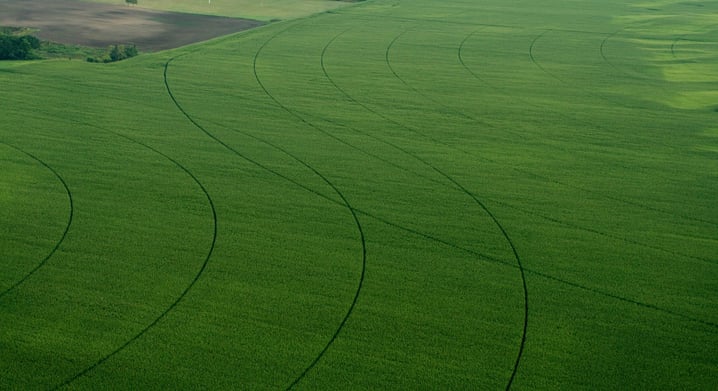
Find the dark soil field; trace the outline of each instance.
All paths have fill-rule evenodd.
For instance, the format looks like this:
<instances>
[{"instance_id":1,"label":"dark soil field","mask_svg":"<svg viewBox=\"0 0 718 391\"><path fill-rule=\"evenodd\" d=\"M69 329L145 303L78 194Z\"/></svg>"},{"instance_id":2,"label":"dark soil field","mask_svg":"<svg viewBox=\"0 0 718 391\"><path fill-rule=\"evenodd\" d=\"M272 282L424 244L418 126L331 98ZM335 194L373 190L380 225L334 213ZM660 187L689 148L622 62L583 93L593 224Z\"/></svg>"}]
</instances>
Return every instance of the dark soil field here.
<instances>
[{"instance_id":1,"label":"dark soil field","mask_svg":"<svg viewBox=\"0 0 718 391\"><path fill-rule=\"evenodd\" d=\"M0 26L27 27L40 30L35 34L42 39L65 44L76 44L93 47L104 47L114 44L135 44L141 51L155 51L173 48L256 27L264 23L259 21L244 19L156 11L129 6L116 6L83 2L72 0L0 0Z\"/></svg>"}]
</instances>

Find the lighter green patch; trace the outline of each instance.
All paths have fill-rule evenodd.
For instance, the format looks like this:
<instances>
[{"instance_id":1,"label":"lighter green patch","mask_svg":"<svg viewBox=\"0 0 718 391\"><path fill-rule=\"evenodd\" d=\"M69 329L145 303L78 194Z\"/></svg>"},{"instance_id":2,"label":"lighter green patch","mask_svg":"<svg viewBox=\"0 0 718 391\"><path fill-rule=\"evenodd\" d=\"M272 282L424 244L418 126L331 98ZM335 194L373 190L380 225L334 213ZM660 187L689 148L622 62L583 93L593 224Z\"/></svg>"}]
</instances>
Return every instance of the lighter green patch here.
<instances>
[{"instance_id":1,"label":"lighter green patch","mask_svg":"<svg viewBox=\"0 0 718 391\"><path fill-rule=\"evenodd\" d=\"M201 0L197 1L181 0L139 0L137 6L152 9L187 13L247 18L265 21L276 19L291 19L310 15L338 8L351 3L341 1L319 0ZM99 3L124 5L126 1L118 0L83 0Z\"/></svg>"},{"instance_id":2,"label":"lighter green patch","mask_svg":"<svg viewBox=\"0 0 718 391\"><path fill-rule=\"evenodd\" d=\"M703 109L715 106L718 101L718 91L708 90L703 90L701 91L682 91L675 94L669 98L665 99L664 102L672 107L682 109Z\"/></svg>"},{"instance_id":3,"label":"lighter green patch","mask_svg":"<svg viewBox=\"0 0 718 391\"><path fill-rule=\"evenodd\" d=\"M664 67L663 72L665 80L672 82L690 82L694 83L701 82L714 82L718 81L718 66L714 63L688 63L686 64L678 64ZM714 91L706 91L710 97Z\"/></svg>"}]
</instances>

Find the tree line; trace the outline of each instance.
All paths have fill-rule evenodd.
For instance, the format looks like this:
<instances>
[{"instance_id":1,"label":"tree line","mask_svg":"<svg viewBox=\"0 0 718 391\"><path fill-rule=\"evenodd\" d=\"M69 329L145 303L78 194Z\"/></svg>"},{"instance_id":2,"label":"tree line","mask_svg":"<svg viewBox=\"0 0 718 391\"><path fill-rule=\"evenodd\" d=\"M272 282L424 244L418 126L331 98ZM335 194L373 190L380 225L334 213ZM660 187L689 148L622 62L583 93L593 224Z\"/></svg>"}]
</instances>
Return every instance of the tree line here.
<instances>
[{"instance_id":1,"label":"tree line","mask_svg":"<svg viewBox=\"0 0 718 391\"><path fill-rule=\"evenodd\" d=\"M123 45L114 45L109 48L107 54L103 57L98 58L92 57L88 57L87 60L89 62L102 62L106 63L120 61L138 55L138 51L135 45L131 45L127 46Z\"/></svg>"},{"instance_id":2,"label":"tree line","mask_svg":"<svg viewBox=\"0 0 718 391\"><path fill-rule=\"evenodd\" d=\"M69 54L70 58L78 53L87 53L91 48L83 48L89 50L83 50L67 51L68 47L64 45L46 41L44 42L32 35L28 34L26 30L21 28L7 27L0 27L0 60L28 60L58 57L57 53ZM113 45L108 47L103 54L101 49L97 50L92 49L91 52L96 53L97 56L86 57L87 62L93 62L106 63L119 61L136 56L140 53L137 48L134 44L131 45Z\"/></svg>"},{"instance_id":3,"label":"tree line","mask_svg":"<svg viewBox=\"0 0 718 391\"><path fill-rule=\"evenodd\" d=\"M36 37L31 35L15 35L0 33L0 60L25 60L32 59L36 57L33 51L40 48L41 44L40 40Z\"/></svg>"}]
</instances>

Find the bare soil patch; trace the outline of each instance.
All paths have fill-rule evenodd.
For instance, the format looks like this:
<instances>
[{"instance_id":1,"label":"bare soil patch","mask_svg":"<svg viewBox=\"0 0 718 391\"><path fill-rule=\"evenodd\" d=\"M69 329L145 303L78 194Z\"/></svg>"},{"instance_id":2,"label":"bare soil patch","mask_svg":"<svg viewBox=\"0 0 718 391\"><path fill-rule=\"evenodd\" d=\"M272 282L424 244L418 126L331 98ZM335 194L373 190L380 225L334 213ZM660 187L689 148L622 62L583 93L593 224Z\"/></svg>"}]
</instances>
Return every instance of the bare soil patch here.
<instances>
[{"instance_id":1,"label":"bare soil patch","mask_svg":"<svg viewBox=\"0 0 718 391\"><path fill-rule=\"evenodd\" d=\"M157 11L131 6L118 6L83 2L74 0L0 0L0 26L30 27L39 30L35 35L42 39L60 43L102 48L115 44L135 44L140 51L155 51L173 48L256 27L265 23L256 20Z\"/></svg>"}]
</instances>

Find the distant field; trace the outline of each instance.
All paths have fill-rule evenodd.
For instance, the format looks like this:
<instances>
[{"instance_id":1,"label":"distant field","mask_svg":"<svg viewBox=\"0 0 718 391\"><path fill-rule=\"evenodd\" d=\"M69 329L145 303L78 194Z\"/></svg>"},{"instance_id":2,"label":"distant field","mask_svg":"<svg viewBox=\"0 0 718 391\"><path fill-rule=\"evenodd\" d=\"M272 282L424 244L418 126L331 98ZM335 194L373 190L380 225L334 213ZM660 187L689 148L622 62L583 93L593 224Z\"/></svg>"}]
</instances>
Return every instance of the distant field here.
<instances>
[{"instance_id":1,"label":"distant field","mask_svg":"<svg viewBox=\"0 0 718 391\"><path fill-rule=\"evenodd\" d=\"M138 0L138 6L152 9L190 13L248 18L265 21L280 19L289 19L306 16L338 8L346 5L351 2L336 0L198 0ZM84 0L98 3L115 4L125 4L125 0Z\"/></svg>"},{"instance_id":2,"label":"distant field","mask_svg":"<svg viewBox=\"0 0 718 391\"><path fill-rule=\"evenodd\" d=\"M417 390L714 390L718 384L718 81L718 2L588 0L584 1L375 0L327 13L281 22L200 44L101 65L75 61L0 62L0 301L0 389L196 389Z\"/></svg>"},{"instance_id":3,"label":"distant field","mask_svg":"<svg viewBox=\"0 0 718 391\"><path fill-rule=\"evenodd\" d=\"M265 23L254 20L153 10L122 5L89 4L76 0L6 0L0 3L0 26L14 26L32 29L36 35L44 40L69 45L81 45L85 47L106 48L110 45L123 44L134 44L142 51L151 51L164 50L194 43L256 27Z\"/></svg>"}]
</instances>

